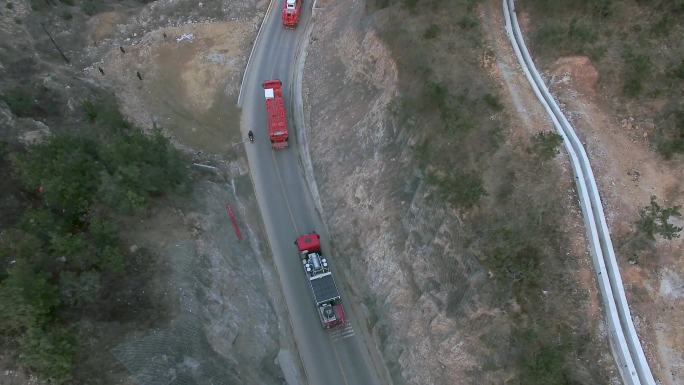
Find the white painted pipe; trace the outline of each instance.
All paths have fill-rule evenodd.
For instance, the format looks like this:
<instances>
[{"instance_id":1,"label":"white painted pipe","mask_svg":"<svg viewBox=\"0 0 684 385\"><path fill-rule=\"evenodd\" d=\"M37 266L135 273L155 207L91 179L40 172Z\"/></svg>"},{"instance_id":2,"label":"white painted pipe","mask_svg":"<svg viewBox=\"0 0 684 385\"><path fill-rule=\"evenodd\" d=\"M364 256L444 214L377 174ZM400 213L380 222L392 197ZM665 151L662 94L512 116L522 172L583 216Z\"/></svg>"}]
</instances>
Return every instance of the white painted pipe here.
<instances>
[{"instance_id":1,"label":"white painted pipe","mask_svg":"<svg viewBox=\"0 0 684 385\"><path fill-rule=\"evenodd\" d=\"M564 145L570 156L578 190L579 197L598 281L601 292L610 333L611 346L624 382L630 385L656 385L644 354L632 321L610 236L594 176L586 152L574 130L547 89L532 60L526 47L515 13L513 0L503 0L503 4L507 33L526 76L538 98L551 118L557 131L564 138Z\"/></svg>"}]
</instances>

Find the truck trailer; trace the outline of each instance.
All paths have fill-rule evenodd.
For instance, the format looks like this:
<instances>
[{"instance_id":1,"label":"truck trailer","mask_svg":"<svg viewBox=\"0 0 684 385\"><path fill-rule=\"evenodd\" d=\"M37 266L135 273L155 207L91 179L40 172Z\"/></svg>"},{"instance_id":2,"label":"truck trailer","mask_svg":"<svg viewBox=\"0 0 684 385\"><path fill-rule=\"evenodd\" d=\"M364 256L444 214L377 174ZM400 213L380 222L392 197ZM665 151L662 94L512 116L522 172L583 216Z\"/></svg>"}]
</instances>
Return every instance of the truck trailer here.
<instances>
[{"instance_id":1,"label":"truck trailer","mask_svg":"<svg viewBox=\"0 0 684 385\"><path fill-rule=\"evenodd\" d=\"M282 149L288 147L288 128L282 89L282 82L278 79L265 81L262 85L264 91L267 117L268 131L271 144L273 149Z\"/></svg>"},{"instance_id":2,"label":"truck trailer","mask_svg":"<svg viewBox=\"0 0 684 385\"><path fill-rule=\"evenodd\" d=\"M320 244L320 236L314 232L312 233L303 235L297 238L295 242L300 253L301 262L311 290L316 309L323 327L327 329L340 327L346 325L346 317L339 292L336 286L326 258L322 254Z\"/></svg>"}]
</instances>

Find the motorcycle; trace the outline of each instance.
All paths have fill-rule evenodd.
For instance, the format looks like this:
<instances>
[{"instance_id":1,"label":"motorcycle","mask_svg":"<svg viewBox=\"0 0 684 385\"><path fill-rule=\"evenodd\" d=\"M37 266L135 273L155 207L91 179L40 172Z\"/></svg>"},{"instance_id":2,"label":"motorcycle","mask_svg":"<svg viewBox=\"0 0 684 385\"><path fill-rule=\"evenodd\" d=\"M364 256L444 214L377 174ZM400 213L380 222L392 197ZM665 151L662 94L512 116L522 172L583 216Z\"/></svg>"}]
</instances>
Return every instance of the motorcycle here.
<instances>
[{"instance_id":1,"label":"motorcycle","mask_svg":"<svg viewBox=\"0 0 684 385\"><path fill-rule=\"evenodd\" d=\"M250 130L248 134L249 140L250 142L254 142L254 135L252 131Z\"/></svg>"}]
</instances>

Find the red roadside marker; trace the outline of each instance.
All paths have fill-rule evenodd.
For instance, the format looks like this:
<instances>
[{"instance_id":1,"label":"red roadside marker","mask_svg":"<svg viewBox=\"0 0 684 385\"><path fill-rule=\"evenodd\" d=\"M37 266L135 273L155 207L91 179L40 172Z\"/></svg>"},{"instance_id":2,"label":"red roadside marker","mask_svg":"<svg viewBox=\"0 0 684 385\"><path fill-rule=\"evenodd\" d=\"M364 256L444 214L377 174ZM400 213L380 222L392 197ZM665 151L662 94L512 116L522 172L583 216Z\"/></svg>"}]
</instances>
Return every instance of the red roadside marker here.
<instances>
[{"instance_id":1,"label":"red roadside marker","mask_svg":"<svg viewBox=\"0 0 684 385\"><path fill-rule=\"evenodd\" d=\"M230 205L227 204L226 207L227 213L232 223L233 228L238 240L242 240L242 235L239 227L237 221L235 214Z\"/></svg>"}]
</instances>

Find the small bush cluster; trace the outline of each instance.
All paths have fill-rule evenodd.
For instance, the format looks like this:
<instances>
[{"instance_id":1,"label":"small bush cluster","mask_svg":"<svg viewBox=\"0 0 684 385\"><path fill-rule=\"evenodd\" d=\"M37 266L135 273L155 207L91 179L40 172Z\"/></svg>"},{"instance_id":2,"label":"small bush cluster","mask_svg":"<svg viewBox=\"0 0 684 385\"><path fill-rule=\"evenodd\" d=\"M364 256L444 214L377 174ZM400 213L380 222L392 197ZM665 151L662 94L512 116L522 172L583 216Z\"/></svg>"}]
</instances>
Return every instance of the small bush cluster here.
<instances>
[{"instance_id":1,"label":"small bush cluster","mask_svg":"<svg viewBox=\"0 0 684 385\"><path fill-rule=\"evenodd\" d=\"M553 131L546 131L535 134L532 138L532 143L531 152L542 161L551 159L559 153L559 146L562 144L563 140L562 136Z\"/></svg>"},{"instance_id":2,"label":"small bush cluster","mask_svg":"<svg viewBox=\"0 0 684 385\"><path fill-rule=\"evenodd\" d=\"M43 118L53 116L58 114L60 106L52 92L44 87L19 87L11 89L3 93L1 97L8 105L13 114L19 117L26 117Z\"/></svg>"},{"instance_id":3,"label":"small bush cluster","mask_svg":"<svg viewBox=\"0 0 684 385\"><path fill-rule=\"evenodd\" d=\"M676 226L669 222L671 217L681 217L680 206L675 206L667 208L662 207L657 201L657 196L651 196L650 204L639 211L639 219L637 222L637 228L650 239L655 240L655 234L669 240L680 237L679 233L682 231L682 227Z\"/></svg>"},{"instance_id":4,"label":"small bush cluster","mask_svg":"<svg viewBox=\"0 0 684 385\"><path fill-rule=\"evenodd\" d=\"M444 175L433 173L428 174L427 183L436 186L438 198L456 207L466 209L473 207L479 202L481 198L487 194L484 188L481 177L476 172L462 172L454 169L452 172Z\"/></svg>"},{"instance_id":5,"label":"small bush cluster","mask_svg":"<svg viewBox=\"0 0 684 385\"><path fill-rule=\"evenodd\" d=\"M652 76L653 66L648 55L642 54L637 54L628 49L624 55L625 65L626 63L624 79L624 91L628 96L633 97L639 96L644 89L644 83Z\"/></svg>"},{"instance_id":6,"label":"small bush cluster","mask_svg":"<svg viewBox=\"0 0 684 385\"><path fill-rule=\"evenodd\" d=\"M595 27L589 22L578 19L573 19L567 24L552 20L542 22L541 26L535 34L534 39L538 47L545 51L553 51L556 55L561 55L573 53L579 53L588 54L594 56L601 51L594 46L598 39L598 33Z\"/></svg>"}]
</instances>

